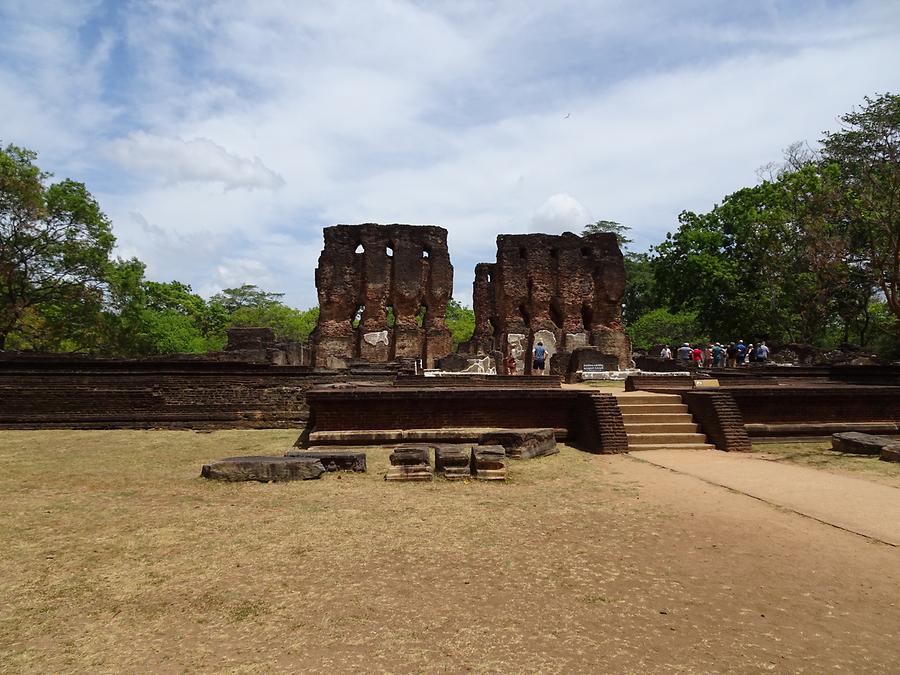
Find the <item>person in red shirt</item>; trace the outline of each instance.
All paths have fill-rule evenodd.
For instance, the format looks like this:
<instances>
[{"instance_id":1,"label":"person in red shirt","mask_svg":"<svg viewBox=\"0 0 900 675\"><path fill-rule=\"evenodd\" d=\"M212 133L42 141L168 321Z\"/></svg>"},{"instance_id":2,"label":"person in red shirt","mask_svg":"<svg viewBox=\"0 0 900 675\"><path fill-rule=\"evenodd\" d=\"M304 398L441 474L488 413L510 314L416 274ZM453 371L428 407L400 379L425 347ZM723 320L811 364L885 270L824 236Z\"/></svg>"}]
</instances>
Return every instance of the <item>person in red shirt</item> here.
<instances>
[{"instance_id":1,"label":"person in red shirt","mask_svg":"<svg viewBox=\"0 0 900 675\"><path fill-rule=\"evenodd\" d=\"M692 351L692 357L694 366L698 368L702 366L702 350L696 345Z\"/></svg>"}]
</instances>

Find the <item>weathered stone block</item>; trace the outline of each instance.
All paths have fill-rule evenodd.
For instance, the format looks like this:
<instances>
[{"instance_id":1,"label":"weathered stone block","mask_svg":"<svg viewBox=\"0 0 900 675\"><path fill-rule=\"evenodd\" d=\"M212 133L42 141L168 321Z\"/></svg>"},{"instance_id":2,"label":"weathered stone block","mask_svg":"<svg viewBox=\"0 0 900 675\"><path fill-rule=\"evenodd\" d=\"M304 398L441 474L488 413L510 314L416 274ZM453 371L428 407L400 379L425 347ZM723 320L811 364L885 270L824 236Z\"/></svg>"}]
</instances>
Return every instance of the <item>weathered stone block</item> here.
<instances>
[{"instance_id":1,"label":"weathered stone block","mask_svg":"<svg viewBox=\"0 0 900 675\"><path fill-rule=\"evenodd\" d=\"M385 476L385 481L411 481L415 482L430 481L433 479L433 473L431 467L426 464L404 464L400 465L395 465L391 466Z\"/></svg>"},{"instance_id":2,"label":"weathered stone block","mask_svg":"<svg viewBox=\"0 0 900 675\"><path fill-rule=\"evenodd\" d=\"M435 456L435 471L443 473L447 480L463 480L471 477L471 446L440 444L434 446Z\"/></svg>"},{"instance_id":3,"label":"weathered stone block","mask_svg":"<svg viewBox=\"0 0 900 675\"><path fill-rule=\"evenodd\" d=\"M896 439L857 432L844 432L832 434L832 448L837 451L846 453L879 455L884 446L896 443Z\"/></svg>"},{"instance_id":4,"label":"weathered stone block","mask_svg":"<svg viewBox=\"0 0 900 675\"><path fill-rule=\"evenodd\" d=\"M554 429L542 428L521 429L490 432L482 435L479 442L482 446L501 445L505 449L507 457L518 459L527 459L539 456L555 454L559 452L556 442Z\"/></svg>"},{"instance_id":5,"label":"weathered stone block","mask_svg":"<svg viewBox=\"0 0 900 675\"><path fill-rule=\"evenodd\" d=\"M364 452L344 451L323 451L289 450L284 457L303 457L317 459L322 463L326 471L331 472L340 471L365 472L367 468L366 461L366 456Z\"/></svg>"},{"instance_id":6,"label":"weathered stone block","mask_svg":"<svg viewBox=\"0 0 900 675\"><path fill-rule=\"evenodd\" d=\"M201 476L210 479L233 482L246 481L275 482L316 479L326 472L322 462L315 458L303 457L248 456L227 458L202 466Z\"/></svg>"},{"instance_id":7,"label":"weathered stone block","mask_svg":"<svg viewBox=\"0 0 900 675\"><path fill-rule=\"evenodd\" d=\"M884 461L896 462L900 462L900 442L895 442L891 444L881 447L880 459Z\"/></svg>"},{"instance_id":8,"label":"weathered stone block","mask_svg":"<svg viewBox=\"0 0 900 675\"><path fill-rule=\"evenodd\" d=\"M500 445L480 445L474 447L472 451L471 468L472 474L480 480L506 480L508 474L507 470L505 449Z\"/></svg>"},{"instance_id":9,"label":"weathered stone block","mask_svg":"<svg viewBox=\"0 0 900 675\"><path fill-rule=\"evenodd\" d=\"M407 444L396 447L390 456L390 462L392 466L409 465L430 465L430 446L419 444Z\"/></svg>"}]
</instances>

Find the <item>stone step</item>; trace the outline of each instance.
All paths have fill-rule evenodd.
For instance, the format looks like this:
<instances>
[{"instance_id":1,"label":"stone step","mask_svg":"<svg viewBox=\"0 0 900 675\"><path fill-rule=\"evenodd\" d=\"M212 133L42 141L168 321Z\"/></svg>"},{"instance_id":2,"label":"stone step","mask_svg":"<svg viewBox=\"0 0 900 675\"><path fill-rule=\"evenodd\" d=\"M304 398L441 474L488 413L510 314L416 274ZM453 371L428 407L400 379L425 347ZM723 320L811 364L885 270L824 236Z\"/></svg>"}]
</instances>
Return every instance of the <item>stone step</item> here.
<instances>
[{"instance_id":1,"label":"stone step","mask_svg":"<svg viewBox=\"0 0 900 675\"><path fill-rule=\"evenodd\" d=\"M687 405L678 403L666 404L622 404L620 401L619 407L622 414L688 414L688 409Z\"/></svg>"},{"instance_id":2,"label":"stone step","mask_svg":"<svg viewBox=\"0 0 900 675\"><path fill-rule=\"evenodd\" d=\"M649 450L659 450L676 448L680 450L684 449L699 450L714 450L716 446L706 443L666 444L655 443L639 444L635 444L629 443L629 452Z\"/></svg>"},{"instance_id":3,"label":"stone step","mask_svg":"<svg viewBox=\"0 0 900 675\"><path fill-rule=\"evenodd\" d=\"M629 448L633 445L654 444L670 445L697 444L701 444L706 442L706 438L704 434L700 433L628 433Z\"/></svg>"},{"instance_id":4,"label":"stone step","mask_svg":"<svg viewBox=\"0 0 900 675\"><path fill-rule=\"evenodd\" d=\"M631 423L677 423L691 421L692 417L687 413L634 413L622 412L623 422L627 425Z\"/></svg>"},{"instance_id":5,"label":"stone step","mask_svg":"<svg viewBox=\"0 0 900 675\"><path fill-rule=\"evenodd\" d=\"M681 403L681 396L678 394L662 394L642 392L624 392L615 394L619 405L666 403Z\"/></svg>"},{"instance_id":6,"label":"stone step","mask_svg":"<svg viewBox=\"0 0 900 675\"><path fill-rule=\"evenodd\" d=\"M689 418L685 420L674 422L652 423L636 423L626 420L624 426L629 437L635 434L656 433L697 433L699 430L698 425Z\"/></svg>"}]
</instances>

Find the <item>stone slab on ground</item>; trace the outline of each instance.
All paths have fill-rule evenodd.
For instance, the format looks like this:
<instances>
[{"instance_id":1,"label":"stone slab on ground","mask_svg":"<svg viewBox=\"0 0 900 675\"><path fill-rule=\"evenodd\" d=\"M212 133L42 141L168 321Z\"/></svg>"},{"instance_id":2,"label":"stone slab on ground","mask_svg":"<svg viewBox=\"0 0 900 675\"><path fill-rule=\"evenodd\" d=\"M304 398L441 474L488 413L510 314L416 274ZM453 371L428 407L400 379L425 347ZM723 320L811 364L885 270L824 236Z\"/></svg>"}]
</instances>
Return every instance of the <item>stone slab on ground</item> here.
<instances>
[{"instance_id":1,"label":"stone slab on ground","mask_svg":"<svg viewBox=\"0 0 900 675\"><path fill-rule=\"evenodd\" d=\"M322 462L315 458L299 457L246 456L227 458L202 466L201 477L232 482L248 481L271 482L317 479L326 471Z\"/></svg>"},{"instance_id":2,"label":"stone slab on ground","mask_svg":"<svg viewBox=\"0 0 900 675\"><path fill-rule=\"evenodd\" d=\"M550 428L535 428L533 429L515 429L492 432L483 435L480 440L480 445L486 446L495 445L503 445L507 457L517 459L526 459L559 453L556 441L554 430Z\"/></svg>"},{"instance_id":3,"label":"stone slab on ground","mask_svg":"<svg viewBox=\"0 0 900 675\"><path fill-rule=\"evenodd\" d=\"M320 460L327 471L331 472L340 471L366 472L367 468L366 459L366 454L363 452L351 451L319 451L294 449L288 451L284 457L305 457Z\"/></svg>"},{"instance_id":4,"label":"stone slab on ground","mask_svg":"<svg viewBox=\"0 0 900 675\"><path fill-rule=\"evenodd\" d=\"M880 459L884 461L900 462L900 443L894 443L882 447L880 454Z\"/></svg>"},{"instance_id":5,"label":"stone slab on ground","mask_svg":"<svg viewBox=\"0 0 900 675\"><path fill-rule=\"evenodd\" d=\"M506 480L508 474L505 449L500 445L480 445L474 447L472 451L471 468L472 475L481 480Z\"/></svg>"},{"instance_id":6,"label":"stone slab on ground","mask_svg":"<svg viewBox=\"0 0 900 675\"><path fill-rule=\"evenodd\" d=\"M390 463L392 466L430 464L430 452L431 446L424 444L407 444L396 447L390 456Z\"/></svg>"},{"instance_id":7,"label":"stone slab on ground","mask_svg":"<svg viewBox=\"0 0 900 675\"><path fill-rule=\"evenodd\" d=\"M844 432L832 434L832 448L837 451L846 453L879 455L884 446L897 443L898 439L856 432Z\"/></svg>"},{"instance_id":8,"label":"stone slab on ground","mask_svg":"<svg viewBox=\"0 0 900 675\"><path fill-rule=\"evenodd\" d=\"M633 460L646 462L748 495L777 507L790 510L839 528L896 546L900 546L900 489L872 481L813 468L772 461L751 453L726 453L714 450L653 450L630 456Z\"/></svg>"}]
</instances>

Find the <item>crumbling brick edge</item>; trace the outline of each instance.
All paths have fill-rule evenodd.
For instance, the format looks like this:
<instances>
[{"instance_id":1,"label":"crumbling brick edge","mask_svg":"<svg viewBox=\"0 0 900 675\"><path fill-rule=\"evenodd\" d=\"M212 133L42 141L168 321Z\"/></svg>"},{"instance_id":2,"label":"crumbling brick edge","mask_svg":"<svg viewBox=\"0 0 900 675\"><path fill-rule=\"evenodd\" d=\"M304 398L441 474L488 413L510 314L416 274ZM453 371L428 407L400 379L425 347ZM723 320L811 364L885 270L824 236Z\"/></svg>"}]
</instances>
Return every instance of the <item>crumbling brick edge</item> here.
<instances>
[{"instance_id":1,"label":"crumbling brick edge","mask_svg":"<svg viewBox=\"0 0 900 675\"><path fill-rule=\"evenodd\" d=\"M582 450L596 454L628 453L628 441L623 419L616 397L609 393L595 393L579 393L575 405L573 425L575 446Z\"/></svg>"},{"instance_id":2,"label":"crumbling brick edge","mask_svg":"<svg viewBox=\"0 0 900 675\"><path fill-rule=\"evenodd\" d=\"M682 402L686 404L695 421L699 424L701 430L717 449L729 452L750 452L752 448L751 440L744 425L743 417L732 395L726 391L702 391L693 390L681 392Z\"/></svg>"}]
</instances>

